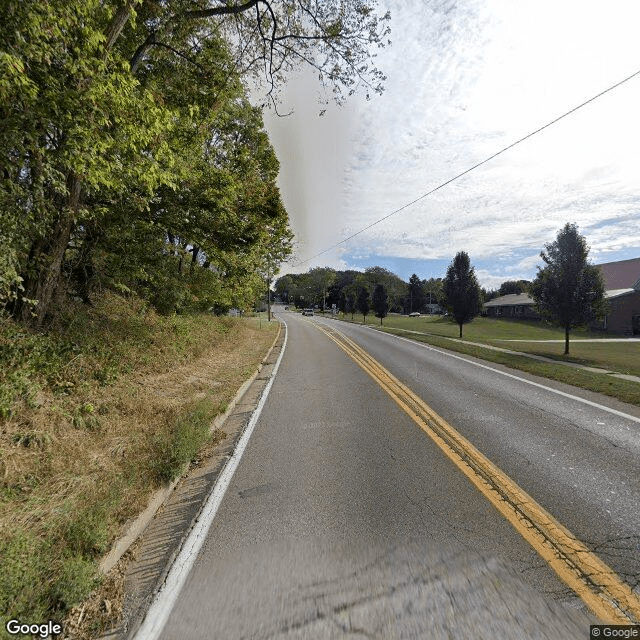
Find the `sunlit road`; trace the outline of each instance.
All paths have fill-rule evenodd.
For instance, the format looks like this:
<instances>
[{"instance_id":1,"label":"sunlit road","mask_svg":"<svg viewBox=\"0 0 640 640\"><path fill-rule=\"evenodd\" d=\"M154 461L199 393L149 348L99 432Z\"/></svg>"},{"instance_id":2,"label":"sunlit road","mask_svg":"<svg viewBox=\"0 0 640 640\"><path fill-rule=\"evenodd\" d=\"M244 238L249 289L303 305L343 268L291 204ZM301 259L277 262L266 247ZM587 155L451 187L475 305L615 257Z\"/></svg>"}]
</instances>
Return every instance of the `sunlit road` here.
<instances>
[{"instance_id":1,"label":"sunlit road","mask_svg":"<svg viewBox=\"0 0 640 640\"><path fill-rule=\"evenodd\" d=\"M499 373L453 356L359 326L282 312L288 327L288 344L268 400L199 555L161 634L165 640L180 638L260 639L266 638L586 638L595 617L514 528L383 389L314 324L339 328L430 406L591 549L633 588L640 579L640 423L619 414L639 411L581 392L591 402L611 404L617 414ZM554 385L567 394L575 389Z\"/></svg>"}]
</instances>

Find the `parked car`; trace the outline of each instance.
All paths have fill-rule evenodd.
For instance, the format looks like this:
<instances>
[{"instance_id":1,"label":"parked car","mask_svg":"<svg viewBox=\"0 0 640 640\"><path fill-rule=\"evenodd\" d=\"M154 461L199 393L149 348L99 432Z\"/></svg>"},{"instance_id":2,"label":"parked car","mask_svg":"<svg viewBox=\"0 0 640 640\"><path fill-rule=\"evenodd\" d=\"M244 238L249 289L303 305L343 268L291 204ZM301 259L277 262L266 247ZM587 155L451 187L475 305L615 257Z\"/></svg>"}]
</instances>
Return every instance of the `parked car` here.
<instances>
[{"instance_id":1,"label":"parked car","mask_svg":"<svg viewBox=\"0 0 640 640\"><path fill-rule=\"evenodd\" d=\"M314 312L312 308L307 308L302 311L302 315L309 316L313 316L314 314Z\"/></svg>"},{"instance_id":2,"label":"parked car","mask_svg":"<svg viewBox=\"0 0 640 640\"><path fill-rule=\"evenodd\" d=\"M409 314L409 317L420 317L420 313L418 312L413 312Z\"/></svg>"}]
</instances>

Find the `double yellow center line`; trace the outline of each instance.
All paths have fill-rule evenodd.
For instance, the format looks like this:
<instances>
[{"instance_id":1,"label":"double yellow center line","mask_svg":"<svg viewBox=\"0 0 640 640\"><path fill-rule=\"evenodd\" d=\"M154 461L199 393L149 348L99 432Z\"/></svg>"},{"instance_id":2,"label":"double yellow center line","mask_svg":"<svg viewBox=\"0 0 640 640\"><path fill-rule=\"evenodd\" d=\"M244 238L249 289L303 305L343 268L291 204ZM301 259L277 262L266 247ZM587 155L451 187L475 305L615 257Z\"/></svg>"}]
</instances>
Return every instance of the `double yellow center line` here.
<instances>
[{"instance_id":1,"label":"double yellow center line","mask_svg":"<svg viewBox=\"0 0 640 640\"><path fill-rule=\"evenodd\" d=\"M604 563L539 504L423 401L352 340L336 329L312 323L332 340L385 390L398 405L419 425L450 459L547 562L563 582L573 589L599 619L607 623L627 624L640 622L640 598Z\"/></svg>"}]
</instances>

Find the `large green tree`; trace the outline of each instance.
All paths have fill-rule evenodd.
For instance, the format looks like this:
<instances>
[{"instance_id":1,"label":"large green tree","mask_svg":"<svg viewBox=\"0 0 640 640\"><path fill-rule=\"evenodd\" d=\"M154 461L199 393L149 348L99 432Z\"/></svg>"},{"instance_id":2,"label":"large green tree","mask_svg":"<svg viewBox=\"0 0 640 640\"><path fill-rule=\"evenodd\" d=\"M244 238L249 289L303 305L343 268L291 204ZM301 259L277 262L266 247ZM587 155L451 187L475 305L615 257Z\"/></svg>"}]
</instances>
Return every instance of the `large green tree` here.
<instances>
[{"instance_id":1,"label":"large green tree","mask_svg":"<svg viewBox=\"0 0 640 640\"><path fill-rule=\"evenodd\" d=\"M80 295L88 300L87 278L100 273L100 252L115 245L157 249L157 227L166 233L168 259L194 272L207 262L223 278L250 268L245 259L235 260L233 252L260 258L265 203L273 202L270 172L252 170L260 152L260 137L245 138L243 127L252 117L243 100L240 80L256 74L266 78L266 97L272 101L284 78L297 64L309 63L340 100L357 89L381 91L382 74L371 64L370 47L385 44L388 17L377 14L373 0L328 0L322 3L257 0L212 3L208 0L52 0L42 3L7 0L0 8L0 173L3 186L0 204L0 304L8 304L16 315L42 323L54 313L69 281L75 281ZM155 275L136 257L140 283L153 282ZM131 229L133 243L118 239L116 231ZM227 122L215 121L215 113L225 113ZM229 155L229 145L242 152Z\"/></svg>"},{"instance_id":2,"label":"large green tree","mask_svg":"<svg viewBox=\"0 0 640 640\"><path fill-rule=\"evenodd\" d=\"M365 269L364 278L370 291L378 284L382 284L385 288L388 294L390 310L396 312L400 312L403 310L407 295L407 284L398 276L387 269L379 266L376 266Z\"/></svg>"},{"instance_id":3,"label":"large green tree","mask_svg":"<svg viewBox=\"0 0 640 640\"><path fill-rule=\"evenodd\" d=\"M527 293L529 289L531 283L526 280L518 280L516 281L506 281L501 284L498 291L498 296L503 296L513 294Z\"/></svg>"},{"instance_id":4,"label":"large green tree","mask_svg":"<svg viewBox=\"0 0 640 640\"><path fill-rule=\"evenodd\" d=\"M569 355L569 336L571 329L606 315L607 305L604 296L604 284L599 270L588 262L588 247L585 238L579 233L576 224L567 223L558 233L555 241L545 245L546 251L542 251L540 255L546 265L538 270L537 276L531 286L531 291L538 310L541 315L564 329L565 335L564 353Z\"/></svg>"},{"instance_id":5,"label":"large green tree","mask_svg":"<svg viewBox=\"0 0 640 640\"><path fill-rule=\"evenodd\" d=\"M481 305L481 295L480 288L475 275L474 269L471 265L469 255L465 252L459 252L448 267L446 275L443 281L443 293L446 299L446 304L454 320L459 326L459 337L462 338L462 328L464 324L469 322L480 313Z\"/></svg>"},{"instance_id":6,"label":"large green tree","mask_svg":"<svg viewBox=\"0 0 640 640\"><path fill-rule=\"evenodd\" d=\"M356 309L356 304L357 292L355 289L355 285L350 285L344 289L344 295L343 310L345 314L351 314L351 320L353 320L354 313Z\"/></svg>"},{"instance_id":7,"label":"large green tree","mask_svg":"<svg viewBox=\"0 0 640 640\"><path fill-rule=\"evenodd\" d=\"M335 269L318 267L309 270L307 281L309 285L308 294L313 302L322 308L323 314L325 310L327 295L330 288L336 279L336 274Z\"/></svg>"}]
</instances>

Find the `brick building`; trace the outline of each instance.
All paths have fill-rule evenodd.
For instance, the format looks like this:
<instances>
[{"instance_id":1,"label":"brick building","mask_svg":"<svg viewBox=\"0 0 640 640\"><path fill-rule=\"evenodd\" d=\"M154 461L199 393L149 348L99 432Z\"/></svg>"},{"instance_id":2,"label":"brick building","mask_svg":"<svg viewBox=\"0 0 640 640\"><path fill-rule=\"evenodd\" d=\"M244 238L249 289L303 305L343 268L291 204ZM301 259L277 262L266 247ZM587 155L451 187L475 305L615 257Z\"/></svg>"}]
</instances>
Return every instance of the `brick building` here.
<instances>
[{"instance_id":1,"label":"brick building","mask_svg":"<svg viewBox=\"0 0 640 640\"><path fill-rule=\"evenodd\" d=\"M640 335L640 258L595 265L600 269L605 287L605 297L608 301L610 309L608 315L601 321L592 323L589 328L610 333L628 335ZM503 296L489 301L483 305L483 315L491 317L501 317L527 319L540 318L535 309L535 301L527 294L522 293Z\"/></svg>"}]
</instances>

